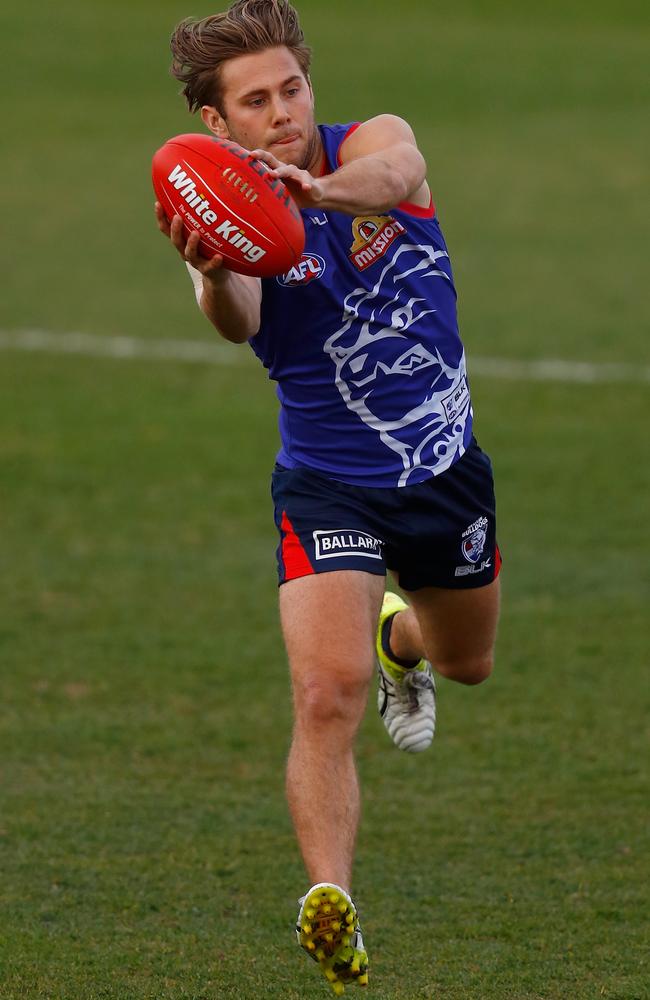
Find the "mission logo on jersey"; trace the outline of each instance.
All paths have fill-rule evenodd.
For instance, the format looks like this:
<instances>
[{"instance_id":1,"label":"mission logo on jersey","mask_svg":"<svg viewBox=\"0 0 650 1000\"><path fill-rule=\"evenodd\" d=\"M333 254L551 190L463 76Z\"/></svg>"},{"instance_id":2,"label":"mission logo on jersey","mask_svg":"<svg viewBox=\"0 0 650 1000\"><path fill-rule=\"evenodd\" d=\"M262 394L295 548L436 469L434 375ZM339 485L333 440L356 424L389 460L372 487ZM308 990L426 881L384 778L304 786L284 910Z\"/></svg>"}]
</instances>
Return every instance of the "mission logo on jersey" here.
<instances>
[{"instance_id":1,"label":"mission logo on jersey","mask_svg":"<svg viewBox=\"0 0 650 1000\"><path fill-rule=\"evenodd\" d=\"M361 272L383 257L394 241L401 235L406 234L406 230L400 222L389 216L378 216L376 217L357 217L353 220L352 229L354 238L349 259Z\"/></svg>"}]
</instances>

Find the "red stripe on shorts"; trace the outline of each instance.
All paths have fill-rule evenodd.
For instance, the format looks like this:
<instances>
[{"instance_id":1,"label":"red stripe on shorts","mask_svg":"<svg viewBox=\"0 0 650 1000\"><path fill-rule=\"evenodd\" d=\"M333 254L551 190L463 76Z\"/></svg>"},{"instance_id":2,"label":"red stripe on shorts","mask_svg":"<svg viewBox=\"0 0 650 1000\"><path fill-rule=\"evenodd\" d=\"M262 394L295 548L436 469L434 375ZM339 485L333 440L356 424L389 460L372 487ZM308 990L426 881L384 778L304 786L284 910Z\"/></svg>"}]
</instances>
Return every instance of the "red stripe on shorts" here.
<instances>
[{"instance_id":1,"label":"red stripe on shorts","mask_svg":"<svg viewBox=\"0 0 650 1000\"><path fill-rule=\"evenodd\" d=\"M502 565L502 560L500 552L498 545L497 544L495 551L495 568L494 579L498 578Z\"/></svg>"},{"instance_id":2,"label":"red stripe on shorts","mask_svg":"<svg viewBox=\"0 0 650 1000\"><path fill-rule=\"evenodd\" d=\"M285 510L283 511L281 524L282 538L282 557L285 574L285 582L294 579L315 573L304 548L295 532Z\"/></svg>"}]
</instances>

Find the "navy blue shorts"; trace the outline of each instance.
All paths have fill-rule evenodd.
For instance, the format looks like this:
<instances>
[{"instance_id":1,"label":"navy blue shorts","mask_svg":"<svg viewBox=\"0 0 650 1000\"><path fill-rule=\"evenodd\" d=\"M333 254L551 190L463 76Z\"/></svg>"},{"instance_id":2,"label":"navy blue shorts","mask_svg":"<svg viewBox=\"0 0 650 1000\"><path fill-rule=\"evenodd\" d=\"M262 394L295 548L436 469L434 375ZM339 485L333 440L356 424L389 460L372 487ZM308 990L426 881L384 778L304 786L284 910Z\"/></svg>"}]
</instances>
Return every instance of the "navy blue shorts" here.
<instances>
[{"instance_id":1,"label":"navy blue shorts","mask_svg":"<svg viewBox=\"0 0 650 1000\"><path fill-rule=\"evenodd\" d=\"M276 464L272 479L275 521L281 537L277 555L280 584L306 575L337 570L360 570L383 576L388 568L398 574L400 587L407 591L425 587L476 588L492 582L500 571L501 559L496 540L495 500L491 462L474 440L463 457L444 473L419 484L396 488L361 487L344 483L305 467L289 469Z\"/></svg>"}]
</instances>

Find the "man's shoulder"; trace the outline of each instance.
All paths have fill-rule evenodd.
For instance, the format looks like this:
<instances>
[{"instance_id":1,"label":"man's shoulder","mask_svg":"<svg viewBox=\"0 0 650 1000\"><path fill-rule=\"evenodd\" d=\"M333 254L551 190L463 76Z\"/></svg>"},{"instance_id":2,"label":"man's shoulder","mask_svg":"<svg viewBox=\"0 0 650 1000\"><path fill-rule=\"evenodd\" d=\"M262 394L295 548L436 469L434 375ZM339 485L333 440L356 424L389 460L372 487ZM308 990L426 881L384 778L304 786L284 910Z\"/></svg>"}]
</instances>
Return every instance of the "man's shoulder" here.
<instances>
[{"instance_id":1,"label":"man's shoulder","mask_svg":"<svg viewBox=\"0 0 650 1000\"><path fill-rule=\"evenodd\" d=\"M413 145L417 145L412 127L404 118L391 114L380 114L362 122L358 122L349 137L351 145L370 148L385 147L402 142L406 142Z\"/></svg>"}]
</instances>

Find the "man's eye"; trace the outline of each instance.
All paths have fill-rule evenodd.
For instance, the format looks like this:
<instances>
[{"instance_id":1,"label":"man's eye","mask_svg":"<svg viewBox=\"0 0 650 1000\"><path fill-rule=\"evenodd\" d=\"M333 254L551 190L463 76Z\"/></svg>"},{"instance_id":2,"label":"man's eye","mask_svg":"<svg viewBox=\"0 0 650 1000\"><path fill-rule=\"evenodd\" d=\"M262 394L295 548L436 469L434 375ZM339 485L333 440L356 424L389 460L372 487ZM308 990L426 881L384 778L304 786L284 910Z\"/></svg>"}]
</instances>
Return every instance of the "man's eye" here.
<instances>
[{"instance_id":1,"label":"man's eye","mask_svg":"<svg viewBox=\"0 0 650 1000\"><path fill-rule=\"evenodd\" d=\"M294 96L299 92L299 88L291 88L287 93L289 97L293 97Z\"/></svg>"},{"instance_id":2,"label":"man's eye","mask_svg":"<svg viewBox=\"0 0 650 1000\"><path fill-rule=\"evenodd\" d=\"M254 99L250 102L251 106L256 107L260 107L264 104L264 99L260 98L256 98L258 99Z\"/></svg>"}]
</instances>

